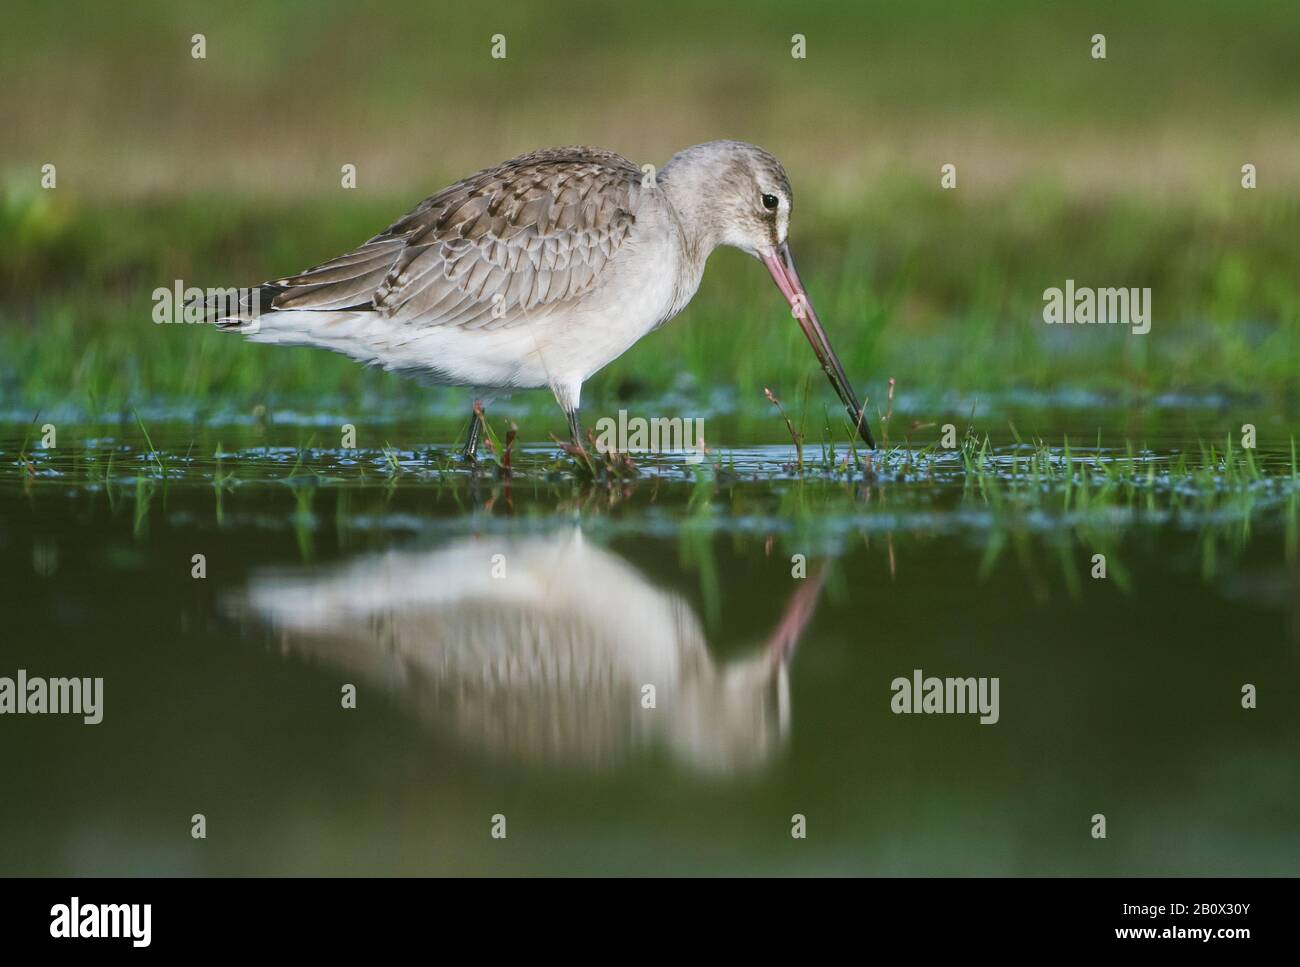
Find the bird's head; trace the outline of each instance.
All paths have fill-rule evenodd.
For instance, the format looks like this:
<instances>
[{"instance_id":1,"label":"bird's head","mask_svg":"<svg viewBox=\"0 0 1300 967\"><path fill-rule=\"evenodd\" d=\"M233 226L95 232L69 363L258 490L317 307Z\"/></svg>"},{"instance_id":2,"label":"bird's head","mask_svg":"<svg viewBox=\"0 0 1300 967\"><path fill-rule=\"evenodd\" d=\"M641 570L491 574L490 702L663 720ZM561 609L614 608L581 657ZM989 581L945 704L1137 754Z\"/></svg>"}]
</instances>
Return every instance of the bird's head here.
<instances>
[{"instance_id":1,"label":"bird's head","mask_svg":"<svg viewBox=\"0 0 1300 967\"><path fill-rule=\"evenodd\" d=\"M715 245L727 245L744 251L762 262L781 291L863 441L873 449L875 445L864 412L829 341L795 267L788 240L794 193L784 168L774 156L753 144L736 141L715 141L690 147L676 154L664 168L659 179L669 193L688 233L700 240L705 255Z\"/></svg>"},{"instance_id":2,"label":"bird's head","mask_svg":"<svg viewBox=\"0 0 1300 967\"><path fill-rule=\"evenodd\" d=\"M688 227L705 237L710 245L722 244L737 248L758 258L786 243L794 194L788 176L778 160L762 148L741 141L716 141L694 146L677 153L664 168L661 179L670 189L683 216L694 223Z\"/></svg>"}]
</instances>

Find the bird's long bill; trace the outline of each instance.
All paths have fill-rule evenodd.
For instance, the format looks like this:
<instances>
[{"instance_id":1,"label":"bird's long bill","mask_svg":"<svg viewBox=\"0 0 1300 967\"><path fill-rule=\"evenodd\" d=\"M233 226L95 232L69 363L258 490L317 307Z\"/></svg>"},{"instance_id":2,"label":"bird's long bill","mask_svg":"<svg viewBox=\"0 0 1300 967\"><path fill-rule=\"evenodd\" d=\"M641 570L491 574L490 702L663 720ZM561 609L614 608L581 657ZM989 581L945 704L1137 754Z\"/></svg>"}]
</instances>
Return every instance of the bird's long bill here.
<instances>
[{"instance_id":1,"label":"bird's long bill","mask_svg":"<svg viewBox=\"0 0 1300 967\"><path fill-rule=\"evenodd\" d=\"M874 450L875 444L863 410L821 324L797 272L788 243L784 243L761 254L762 260L791 307L793 313L815 353L820 364L847 410L863 441Z\"/></svg>"}]
</instances>

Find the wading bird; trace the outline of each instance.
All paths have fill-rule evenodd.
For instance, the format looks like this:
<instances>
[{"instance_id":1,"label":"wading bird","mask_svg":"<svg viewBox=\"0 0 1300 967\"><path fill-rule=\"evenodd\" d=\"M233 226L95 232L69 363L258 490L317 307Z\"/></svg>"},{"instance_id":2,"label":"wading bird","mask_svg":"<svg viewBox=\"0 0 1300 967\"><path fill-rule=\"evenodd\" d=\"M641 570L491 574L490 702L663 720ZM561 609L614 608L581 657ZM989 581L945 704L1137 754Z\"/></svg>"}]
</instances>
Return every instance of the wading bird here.
<instances>
[{"instance_id":1,"label":"wading bird","mask_svg":"<svg viewBox=\"0 0 1300 967\"><path fill-rule=\"evenodd\" d=\"M708 256L719 245L733 246L761 260L782 292L864 442L875 447L862 408L804 290L787 243L792 201L790 181L777 159L759 147L738 141L714 141L681 150L656 174L611 151L582 146L539 150L479 172L427 198L408 214L356 250L292 276L262 284L238 311L216 320L221 327L266 343L320 347L433 384L471 387L476 399L464 454L473 459L482 430L479 405L517 389L549 388L566 415L574 444L582 445L578 409L582 383L644 336L683 310L698 289Z\"/></svg>"}]
</instances>

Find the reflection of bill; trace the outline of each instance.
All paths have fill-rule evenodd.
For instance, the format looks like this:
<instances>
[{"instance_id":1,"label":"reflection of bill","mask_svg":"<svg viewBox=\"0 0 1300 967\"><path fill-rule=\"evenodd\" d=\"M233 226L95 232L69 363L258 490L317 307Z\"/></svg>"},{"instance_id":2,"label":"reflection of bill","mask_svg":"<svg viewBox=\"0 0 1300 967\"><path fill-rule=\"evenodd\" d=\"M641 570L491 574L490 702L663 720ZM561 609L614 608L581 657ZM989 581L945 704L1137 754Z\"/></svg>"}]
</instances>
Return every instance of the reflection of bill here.
<instances>
[{"instance_id":1,"label":"reflection of bill","mask_svg":"<svg viewBox=\"0 0 1300 967\"><path fill-rule=\"evenodd\" d=\"M362 558L324 572L260 574L236 602L236 609L273 627L287 645L360 680L387 689L426 721L487 749L535 762L590 768L612 767L644 747L661 747L701 770L731 774L761 764L785 742L789 729L788 661L815 608L821 578L801 580L765 647L740 660L718 664L710 653L697 617L681 597L655 587L619 557L587 543L578 531L560 536L513 541L466 540L434 552L395 552Z\"/></svg>"}]
</instances>

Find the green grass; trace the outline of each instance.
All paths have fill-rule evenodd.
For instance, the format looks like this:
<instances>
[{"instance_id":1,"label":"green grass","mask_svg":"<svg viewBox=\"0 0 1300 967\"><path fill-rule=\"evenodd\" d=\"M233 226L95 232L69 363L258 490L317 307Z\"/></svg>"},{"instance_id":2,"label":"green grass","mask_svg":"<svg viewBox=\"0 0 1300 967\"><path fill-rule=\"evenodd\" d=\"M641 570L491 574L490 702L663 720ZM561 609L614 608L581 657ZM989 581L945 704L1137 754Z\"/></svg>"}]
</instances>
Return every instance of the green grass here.
<instances>
[{"instance_id":1,"label":"green grass","mask_svg":"<svg viewBox=\"0 0 1300 967\"><path fill-rule=\"evenodd\" d=\"M542 12L533 4L409 3L368 19L341 1L240 6L215 18L200 4L144 2L127 11L74 2L55 20L37 3L14 4L0 39L0 93L8 135L0 152L0 405L13 423L39 411L79 419L150 409L201 421L282 411L465 418L469 402L314 350L249 345L198 326L154 326L149 295L160 285L245 285L301 269L351 248L453 178L538 144L599 143L658 164L686 143L737 136L765 144L786 162L796 189L792 241L810 291L849 373L878 419L890 377L898 381L898 425L955 420L976 401L1027 393L1046 410L1074 392L1132 412L1163 394L1184 394L1281 434L1298 429L1300 389L1300 146L1293 123L1300 97L1293 47L1300 7L1263 1L1038 3L752 4L741 17L730 6L674 0L651 8L577 1ZM689 310L599 373L584 390L584 412L689 410L728 419L727 442L783 440L787 430L763 394L769 388L814 445L831 393L763 269L734 251L717 253ZM1154 316L1151 334L1046 327L1041 320L1042 291L1069 278L1082 285L1150 287ZM545 393L520 394L513 403L522 441L543 440L563 426ZM959 189L939 190L938 166L958 163ZM339 190L339 164L358 164L358 190ZM1086 56L1092 32L1107 33L1107 60ZM1238 187L1244 160L1259 165L1259 188ZM58 163L58 190L38 188L43 163ZM506 31L508 59L488 57L490 35ZM189 57L190 35L207 32L208 59ZM808 58L790 58L792 34L807 37ZM1217 435L1228 427L1200 422L1189 436Z\"/></svg>"},{"instance_id":2,"label":"green grass","mask_svg":"<svg viewBox=\"0 0 1300 967\"><path fill-rule=\"evenodd\" d=\"M1146 207L1129 202L1094 210L1045 192L1031 205L963 200L912 184L847 213L814 204L796 214L795 244L808 285L849 373L882 413L887 377L896 378L902 391L938 395L1081 389L1132 401L1168 392L1241 394L1293 421L1300 376L1300 300L1292 270L1300 261L1299 202L1278 203L1242 192L1239 204L1221 209ZM357 243L404 206L400 202L245 208L218 200L87 206L30 193L0 200L0 402L13 411L50 411L64 405L100 415L150 403L202 417L217 411L251 412L257 404L421 413L444 403L437 392L322 351L253 345L202 326L153 324L151 291L178 278L195 285L242 285L304 267ZM588 413L617 405L649 406L672 390L698 408L723 391L743 416L743 433L781 437L763 389L818 411L830 397L808 348L761 267L737 253L721 251L712 259L701 292L680 319L648 337L592 380L583 399ZM1080 283L1145 285L1153 288L1153 331L1136 337L1116 327L1061 331L1042 324L1042 290L1068 278ZM536 412L550 414L554 406L544 392L519 397ZM545 437L525 426L525 440Z\"/></svg>"}]
</instances>

